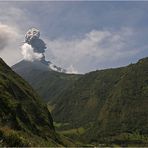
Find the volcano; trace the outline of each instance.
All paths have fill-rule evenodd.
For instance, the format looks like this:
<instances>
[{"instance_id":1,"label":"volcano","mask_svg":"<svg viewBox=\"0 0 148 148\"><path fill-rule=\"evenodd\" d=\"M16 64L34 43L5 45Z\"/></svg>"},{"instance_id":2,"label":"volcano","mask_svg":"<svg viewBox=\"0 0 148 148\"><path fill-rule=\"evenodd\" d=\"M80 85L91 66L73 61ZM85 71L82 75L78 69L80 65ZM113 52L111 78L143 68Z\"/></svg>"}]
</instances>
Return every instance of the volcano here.
<instances>
[{"instance_id":1,"label":"volcano","mask_svg":"<svg viewBox=\"0 0 148 148\"><path fill-rule=\"evenodd\" d=\"M25 35L25 41L21 48L22 56L23 54L23 61L17 64L22 66L21 67L17 67L17 70L22 69L22 67L28 68L39 69L47 71L51 71L52 70L54 71L66 73L66 70L53 64L52 62L46 60L45 58L45 54L44 54L47 48L46 45L42 39L40 39L40 32L39 30L35 28L30 28ZM14 69L15 71L15 68Z\"/></svg>"}]
</instances>

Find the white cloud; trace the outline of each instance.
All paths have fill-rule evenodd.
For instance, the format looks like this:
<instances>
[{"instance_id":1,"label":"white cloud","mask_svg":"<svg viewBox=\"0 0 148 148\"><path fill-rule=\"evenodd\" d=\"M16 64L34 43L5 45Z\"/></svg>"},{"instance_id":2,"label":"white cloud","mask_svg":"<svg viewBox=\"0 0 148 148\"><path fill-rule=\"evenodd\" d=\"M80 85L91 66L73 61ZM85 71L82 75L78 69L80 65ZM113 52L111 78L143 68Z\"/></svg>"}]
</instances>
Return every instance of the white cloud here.
<instances>
[{"instance_id":1,"label":"white cloud","mask_svg":"<svg viewBox=\"0 0 148 148\"><path fill-rule=\"evenodd\" d=\"M31 61L37 60L41 60L41 59L43 56L43 54L34 52L33 48L31 47L32 46L26 43L24 43L21 48L22 51L21 52L23 56L24 60Z\"/></svg>"},{"instance_id":2,"label":"white cloud","mask_svg":"<svg viewBox=\"0 0 148 148\"><path fill-rule=\"evenodd\" d=\"M130 42L129 42L134 33L131 29L127 28L123 28L118 31L115 32L110 30L92 30L91 32L87 33L81 38L76 38L72 40L56 39L52 41L49 41L47 46L51 51L54 55L54 59L53 59L56 64L59 65L63 66L64 68L68 68L72 65L74 68L75 66L76 71L83 72L88 72L88 71L107 67L105 66L111 64L112 67L116 66L110 63L117 62L116 63L120 60L122 60L132 56L138 53L140 51L139 50L131 48Z\"/></svg>"},{"instance_id":3,"label":"white cloud","mask_svg":"<svg viewBox=\"0 0 148 148\"><path fill-rule=\"evenodd\" d=\"M14 64L17 60L21 59L21 56L19 48L21 41L21 35L20 31L17 27L5 24L0 22L0 57L2 57L8 64L12 65L13 62Z\"/></svg>"},{"instance_id":4,"label":"white cloud","mask_svg":"<svg viewBox=\"0 0 148 148\"><path fill-rule=\"evenodd\" d=\"M11 27L7 25L5 25L1 23L0 24L0 50L2 50L9 46L9 45L14 43L19 36L18 34L18 30L15 28Z\"/></svg>"},{"instance_id":5,"label":"white cloud","mask_svg":"<svg viewBox=\"0 0 148 148\"><path fill-rule=\"evenodd\" d=\"M11 3L12 2L1 2L0 9L0 31L0 40L1 40L3 44L0 45L0 48L4 50L0 50L0 57L3 58L6 63L11 66L22 59L21 49L20 49L22 42L24 38L24 35L27 29L32 25L32 21L27 18L26 14L25 9L21 9L18 7L17 6L15 2ZM5 36L2 35L5 34ZM9 7L9 11L8 9Z\"/></svg>"}]
</instances>

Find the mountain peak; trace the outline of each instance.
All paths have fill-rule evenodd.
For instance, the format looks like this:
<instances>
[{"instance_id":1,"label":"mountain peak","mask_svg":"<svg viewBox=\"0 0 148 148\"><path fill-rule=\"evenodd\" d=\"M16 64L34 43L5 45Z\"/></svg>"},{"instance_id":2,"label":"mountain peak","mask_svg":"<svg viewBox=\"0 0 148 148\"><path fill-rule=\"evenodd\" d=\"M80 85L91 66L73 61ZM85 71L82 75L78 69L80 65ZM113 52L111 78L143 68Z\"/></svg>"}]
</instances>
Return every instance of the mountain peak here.
<instances>
[{"instance_id":1,"label":"mountain peak","mask_svg":"<svg viewBox=\"0 0 148 148\"><path fill-rule=\"evenodd\" d=\"M62 68L55 65L49 61L43 60L36 60L32 62L30 61L23 60L18 63L12 66L12 68L14 71L21 72L23 69L23 71L26 70L26 71L29 70L34 70L49 71L54 71L62 73L66 73L67 72L64 68L63 70Z\"/></svg>"},{"instance_id":2,"label":"mountain peak","mask_svg":"<svg viewBox=\"0 0 148 148\"><path fill-rule=\"evenodd\" d=\"M41 65L45 68L46 66L46 69L53 70L59 72L67 73L66 72L66 70L53 64L52 62L48 61L46 61L45 54L44 54L46 49L47 49L46 45L42 39L40 39L40 31L38 29L34 28L30 28L27 32L25 36L25 41L21 48L22 54L24 58L24 60L29 61L31 65L35 65L34 64L34 62L36 66L34 66L42 69ZM31 63L32 61L33 63Z\"/></svg>"}]
</instances>

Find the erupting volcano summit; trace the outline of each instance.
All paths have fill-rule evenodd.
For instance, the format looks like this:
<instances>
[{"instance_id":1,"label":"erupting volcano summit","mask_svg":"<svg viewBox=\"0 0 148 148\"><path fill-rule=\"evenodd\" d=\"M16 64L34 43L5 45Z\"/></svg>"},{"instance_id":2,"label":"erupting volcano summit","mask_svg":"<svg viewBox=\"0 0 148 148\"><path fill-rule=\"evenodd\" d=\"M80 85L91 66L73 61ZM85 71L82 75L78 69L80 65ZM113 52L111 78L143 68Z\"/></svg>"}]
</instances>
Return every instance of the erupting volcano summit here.
<instances>
[{"instance_id":1,"label":"erupting volcano summit","mask_svg":"<svg viewBox=\"0 0 148 148\"><path fill-rule=\"evenodd\" d=\"M39 61L43 64L47 66L51 69L55 71L62 72L66 73L66 70L59 67L58 67L52 63L53 62L47 61L45 60L45 56L44 54L47 47L46 46L46 45L42 39L40 39L40 32L39 30L35 28L30 28L32 29L29 29L25 35L25 43L22 47L24 57L28 57L23 59L26 59L24 60L33 61L31 62Z\"/></svg>"}]
</instances>

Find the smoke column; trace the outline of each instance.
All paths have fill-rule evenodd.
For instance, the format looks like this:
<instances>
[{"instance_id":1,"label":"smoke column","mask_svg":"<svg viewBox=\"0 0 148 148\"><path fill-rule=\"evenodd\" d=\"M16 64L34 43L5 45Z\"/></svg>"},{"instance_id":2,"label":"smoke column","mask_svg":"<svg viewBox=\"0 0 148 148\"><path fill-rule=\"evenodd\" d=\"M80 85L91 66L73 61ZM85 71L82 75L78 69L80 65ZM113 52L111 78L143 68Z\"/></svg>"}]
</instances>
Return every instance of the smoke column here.
<instances>
[{"instance_id":1,"label":"smoke column","mask_svg":"<svg viewBox=\"0 0 148 148\"><path fill-rule=\"evenodd\" d=\"M46 43L45 45L44 41L39 38L40 36L40 32L39 30L35 28L32 28L28 30L25 36L25 42L22 46L21 48L22 50L22 54L25 60L31 61L38 60L45 64L49 64L47 63L49 62L45 61L45 57L44 53L46 48Z\"/></svg>"},{"instance_id":2,"label":"smoke column","mask_svg":"<svg viewBox=\"0 0 148 148\"><path fill-rule=\"evenodd\" d=\"M40 39L40 32L39 30L35 28L32 28L28 30L25 36L25 43L22 45L21 50L23 51L21 51L24 58L24 60L30 61L32 62L36 60L37 60L49 67L49 69L51 69L55 71L62 72L66 73L66 70L59 67L58 67L49 61L46 61L45 59L45 55L44 55L46 47L47 49L46 45L42 39Z\"/></svg>"}]
</instances>

